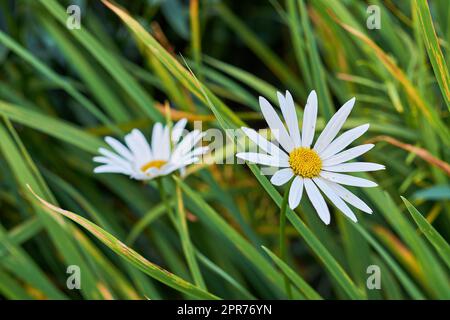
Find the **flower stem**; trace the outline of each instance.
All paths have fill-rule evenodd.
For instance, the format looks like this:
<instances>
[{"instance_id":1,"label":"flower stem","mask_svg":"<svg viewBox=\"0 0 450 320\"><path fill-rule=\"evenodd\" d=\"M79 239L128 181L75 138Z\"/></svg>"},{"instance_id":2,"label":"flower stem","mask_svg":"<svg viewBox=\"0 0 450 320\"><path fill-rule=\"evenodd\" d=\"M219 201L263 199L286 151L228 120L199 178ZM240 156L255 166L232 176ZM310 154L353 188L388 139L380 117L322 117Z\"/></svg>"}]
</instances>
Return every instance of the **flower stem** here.
<instances>
[{"instance_id":1,"label":"flower stem","mask_svg":"<svg viewBox=\"0 0 450 320\"><path fill-rule=\"evenodd\" d=\"M167 199L167 196L162 182L162 178L159 178L155 180L157 180L158 188L159 189L161 198L165 206L170 219L176 224L175 217L174 218L173 210L171 205ZM178 226L176 225L175 226L178 231Z\"/></svg>"},{"instance_id":2,"label":"flower stem","mask_svg":"<svg viewBox=\"0 0 450 320\"><path fill-rule=\"evenodd\" d=\"M201 273L197 260L195 256L194 248L191 241L189 234L189 230L187 225L186 216L182 195L181 189L179 185L178 181L176 181L177 214L178 221L180 229L180 236L184 253L192 276L196 285L197 285L201 288L206 290L206 286Z\"/></svg>"},{"instance_id":3,"label":"flower stem","mask_svg":"<svg viewBox=\"0 0 450 320\"><path fill-rule=\"evenodd\" d=\"M194 280L195 284L204 289L206 289L206 286L200 271L195 255L194 248L191 242L187 225L186 221L186 217L182 197L181 190L177 182L176 187L176 191L177 215L175 216L171 205L167 199L167 196L161 179L157 179L158 183L158 187L160 191L161 198L167 209L170 220L172 221L179 235L186 260L191 274Z\"/></svg>"},{"instance_id":4,"label":"flower stem","mask_svg":"<svg viewBox=\"0 0 450 320\"><path fill-rule=\"evenodd\" d=\"M280 251L281 259L286 262L287 258L286 249L287 241L285 229L286 225L286 212L289 192L291 183L289 183L286 189L284 194L280 212L280 226L279 239ZM285 274L284 278L286 293L289 299L292 299L292 292L289 279Z\"/></svg>"}]
</instances>

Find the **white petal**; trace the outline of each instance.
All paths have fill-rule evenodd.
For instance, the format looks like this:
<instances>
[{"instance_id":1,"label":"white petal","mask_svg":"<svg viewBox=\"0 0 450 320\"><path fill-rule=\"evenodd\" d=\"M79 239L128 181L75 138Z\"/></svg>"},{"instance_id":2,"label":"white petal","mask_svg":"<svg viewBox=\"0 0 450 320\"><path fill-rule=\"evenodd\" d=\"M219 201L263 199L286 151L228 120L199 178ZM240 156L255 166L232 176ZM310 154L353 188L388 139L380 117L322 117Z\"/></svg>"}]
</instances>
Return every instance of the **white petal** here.
<instances>
[{"instance_id":1,"label":"white petal","mask_svg":"<svg viewBox=\"0 0 450 320\"><path fill-rule=\"evenodd\" d=\"M99 163L110 164L112 163L112 159L111 159L107 157L99 156L97 156L93 158L93 161Z\"/></svg>"},{"instance_id":2,"label":"white petal","mask_svg":"<svg viewBox=\"0 0 450 320\"><path fill-rule=\"evenodd\" d=\"M208 153L209 147L207 146L203 147L200 147L196 148L190 152L185 155L186 157L190 157L199 156L205 154L207 151Z\"/></svg>"},{"instance_id":3,"label":"white petal","mask_svg":"<svg viewBox=\"0 0 450 320\"><path fill-rule=\"evenodd\" d=\"M302 146L306 147L310 147L313 141L316 123L318 107L317 99L317 95L314 90L309 94L305 108L303 117L302 132Z\"/></svg>"},{"instance_id":4,"label":"white petal","mask_svg":"<svg viewBox=\"0 0 450 320\"><path fill-rule=\"evenodd\" d=\"M163 133L163 125L159 122L154 124L152 134L152 145L153 159L159 160L163 160L159 157L161 157L161 153L162 149L161 141Z\"/></svg>"},{"instance_id":5,"label":"white petal","mask_svg":"<svg viewBox=\"0 0 450 320\"><path fill-rule=\"evenodd\" d=\"M286 183L292 178L294 174L291 168L286 168L278 171L274 174L270 180L272 184L277 185L275 186L280 186Z\"/></svg>"},{"instance_id":6,"label":"white petal","mask_svg":"<svg viewBox=\"0 0 450 320\"><path fill-rule=\"evenodd\" d=\"M338 196L328 184L328 183L325 179L318 177L320 178L313 178L313 180L320 189L337 208L341 211L354 222L357 222L357 219L355 215L342 199Z\"/></svg>"},{"instance_id":7,"label":"white petal","mask_svg":"<svg viewBox=\"0 0 450 320\"><path fill-rule=\"evenodd\" d=\"M105 140L119 155L130 161L134 160L133 159L133 156L129 150L129 149L125 147L122 143L115 139L111 137L106 137Z\"/></svg>"},{"instance_id":8,"label":"white petal","mask_svg":"<svg viewBox=\"0 0 450 320\"><path fill-rule=\"evenodd\" d=\"M320 135L315 144L313 149L319 153L325 149L328 145L336 136L342 126L345 122L353 107L355 102L355 98L353 98L348 101L335 113L326 126Z\"/></svg>"},{"instance_id":9,"label":"white petal","mask_svg":"<svg viewBox=\"0 0 450 320\"><path fill-rule=\"evenodd\" d=\"M186 118L182 118L184 119L181 119L173 126L171 135L172 143L175 144L179 141L182 135L184 130L187 123L187 119Z\"/></svg>"},{"instance_id":10,"label":"white petal","mask_svg":"<svg viewBox=\"0 0 450 320\"><path fill-rule=\"evenodd\" d=\"M130 133L125 136L125 141L128 147L131 151L133 155L133 161L134 161L140 164L145 163L145 158L142 157L140 150L140 145L138 141L137 142L136 137L134 134Z\"/></svg>"},{"instance_id":11,"label":"white petal","mask_svg":"<svg viewBox=\"0 0 450 320\"><path fill-rule=\"evenodd\" d=\"M159 169L155 167L152 167L150 168L145 171L145 175L143 175L147 177L147 179L149 178L153 178L160 175L160 171Z\"/></svg>"},{"instance_id":12,"label":"white petal","mask_svg":"<svg viewBox=\"0 0 450 320\"><path fill-rule=\"evenodd\" d=\"M367 162L353 162L349 163L342 163L337 165L331 166L323 166L323 170L327 171L336 172L364 172L381 170L385 169L385 166L379 164Z\"/></svg>"},{"instance_id":13,"label":"white petal","mask_svg":"<svg viewBox=\"0 0 450 320\"><path fill-rule=\"evenodd\" d=\"M278 91L277 94L281 110L284 118L287 125L290 136L293 142L295 147L301 146L301 140L298 122L295 106L292 96L289 91L286 91L286 96L284 96Z\"/></svg>"},{"instance_id":14,"label":"white petal","mask_svg":"<svg viewBox=\"0 0 450 320\"><path fill-rule=\"evenodd\" d=\"M287 131L280 119L278 115L268 101L264 97L259 97L259 101L261 109L265 119L269 126L276 139L280 142L281 146L288 152L292 151L294 148L294 144Z\"/></svg>"},{"instance_id":15,"label":"white petal","mask_svg":"<svg viewBox=\"0 0 450 320\"><path fill-rule=\"evenodd\" d=\"M179 169L184 168L189 165L195 163L199 161L199 159L198 157L195 157L191 158L186 158L181 161L178 163L170 163L167 165L162 167L160 171L160 174L166 175L170 173Z\"/></svg>"},{"instance_id":16,"label":"white petal","mask_svg":"<svg viewBox=\"0 0 450 320\"><path fill-rule=\"evenodd\" d=\"M326 159L332 156L341 151L355 140L357 139L368 130L369 124L362 125L347 131L341 135L328 145L320 154L322 159Z\"/></svg>"},{"instance_id":17,"label":"white petal","mask_svg":"<svg viewBox=\"0 0 450 320\"><path fill-rule=\"evenodd\" d=\"M179 170L181 177L185 177L186 175L186 167L181 167Z\"/></svg>"},{"instance_id":18,"label":"white petal","mask_svg":"<svg viewBox=\"0 0 450 320\"><path fill-rule=\"evenodd\" d=\"M206 133L203 133L198 130L194 130L185 136L181 142L176 146L172 154L171 160L175 160L181 158L187 153L191 151L203 137Z\"/></svg>"},{"instance_id":19,"label":"white petal","mask_svg":"<svg viewBox=\"0 0 450 320\"><path fill-rule=\"evenodd\" d=\"M168 160L170 156L171 141L170 134L170 130L169 126L165 126L161 137L161 141L159 142L161 146L160 149L161 152L159 160Z\"/></svg>"},{"instance_id":20,"label":"white petal","mask_svg":"<svg viewBox=\"0 0 450 320\"><path fill-rule=\"evenodd\" d=\"M94 173L115 173L130 174L131 172L122 167L121 167L114 165L101 165L103 166L99 166L94 169Z\"/></svg>"},{"instance_id":21,"label":"white petal","mask_svg":"<svg viewBox=\"0 0 450 320\"><path fill-rule=\"evenodd\" d=\"M289 163L286 161L282 159L277 158L270 155L257 153L237 153L236 156L238 158L263 165L278 167L289 167Z\"/></svg>"},{"instance_id":22,"label":"white petal","mask_svg":"<svg viewBox=\"0 0 450 320\"><path fill-rule=\"evenodd\" d=\"M331 182L327 181L329 186L335 191L335 193L339 196L345 201L364 212L371 214L373 212L371 208L358 197L344 187L336 183Z\"/></svg>"},{"instance_id":23,"label":"white petal","mask_svg":"<svg viewBox=\"0 0 450 320\"><path fill-rule=\"evenodd\" d=\"M132 129L132 133L134 137L134 141L138 144L140 157L142 157L142 160L147 162L151 160L152 158L152 153L149 145L145 137L140 130L136 129Z\"/></svg>"},{"instance_id":24,"label":"white petal","mask_svg":"<svg viewBox=\"0 0 450 320\"><path fill-rule=\"evenodd\" d=\"M334 155L327 159L322 162L323 166L330 166L342 163L353 159L365 153L374 147L374 144L364 144L366 145L362 145L351 148L335 155Z\"/></svg>"},{"instance_id":25,"label":"white petal","mask_svg":"<svg viewBox=\"0 0 450 320\"><path fill-rule=\"evenodd\" d=\"M309 179L305 178L304 181L305 189L310 200L313 206L318 214L320 218L324 223L328 225L330 222L330 215L329 210L323 197L311 179Z\"/></svg>"},{"instance_id":26,"label":"white petal","mask_svg":"<svg viewBox=\"0 0 450 320\"><path fill-rule=\"evenodd\" d=\"M289 206L293 211L300 203L303 191L303 180L305 180L301 177L297 176L294 179L290 188L288 203L289 201Z\"/></svg>"},{"instance_id":27,"label":"white petal","mask_svg":"<svg viewBox=\"0 0 450 320\"><path fill-rule=\"evenodd\" d=\"M242 127L243 132L249 137L249 139L259 146L262 150L274 156L281 157L287 160L288 160L288 155L276 145L269 141L259 134L254 130L249 128Z\"/></svg>"},{"instance_id":28,"label":"white petal","mask_svg":"<svg viewBox=\"0 0 450 320\"><path fill-rule=\"evenodd\" d=\"M320 176L330 181L340 184L359 187L376 187L377 185L376 183L366 179L361 178L348 175L331 172L323 171L321 171Z\"/></svg>"},{"instance_id":29,"label":"white petal","mask_svg":"<svg viewBox=\"0 0 450 320\"><path fill-rule=\"evenodd\" d=\"M127 168L130 166L130 163L126 160L122 158L114 153L104 148L99 148L99 153L105 156L111 160L111 163L115 164L115 165Z\"/></svg>"}]
</instances>

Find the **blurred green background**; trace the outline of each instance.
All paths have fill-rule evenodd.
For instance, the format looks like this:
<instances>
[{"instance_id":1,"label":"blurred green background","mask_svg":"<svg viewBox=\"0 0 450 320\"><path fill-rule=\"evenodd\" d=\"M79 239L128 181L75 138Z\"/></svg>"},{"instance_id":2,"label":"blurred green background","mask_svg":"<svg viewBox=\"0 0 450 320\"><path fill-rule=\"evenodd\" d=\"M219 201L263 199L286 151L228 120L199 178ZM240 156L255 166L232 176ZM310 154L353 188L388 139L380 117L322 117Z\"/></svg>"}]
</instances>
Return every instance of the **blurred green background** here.
<instances>
[{"instance_id":1,"label":"blurred green background","mask_svg":"<svg viewBox=\"0 0 450 320\"><path fill-rule=\"evenodd\" d=\"M135 299L226 298L230 299L285 298L283 276L290 278L296 299L450 299L449 269L450 203L450 136L448 56L450 31L450 4L447 0L375 1L274 1L188 1L174 0L118 1L109 7L100 1L4 0L0 2L0 297L6 299ZM183 204L195 257L202 275L202 281L191 276L180 238L161 201L156 183L146 184L113 174L94 175L92 159L106 134L120 138L132 128L139 128L148 135L154 122L187 117L189 121L202 120L204 128L266 127L258 106L258 95L265 96L276 106L276 91L291 90L301 116L308 92L315 89L319 98L319 131L342 103L355 96L357 102L345 128L370 122L369 134L359 140L378 142L375 148L362 159L386 165L386 171L364 175L378 182L381 187L354 191L375 210L371 216L357 211L358 224L351 223L333 206L331 226L322 225L305 196L297 212L288 212L289 257L285 264L277 258L280 194L254 166L232 165L191 166L186 179L178 184L168 177L164 182L174 206ZM40 196L95 223L87 229L42 208L26 187L27 183ZM73 3L81 7L81 29L68 30L66 8ZM68 265L80 266L82 290L67 289ZM381 290L367 288L367 266L376 265L381 269ZM379 13L380 29L369 29L367 20L377 19ZM140 256L122 248L117 239L137 251ZM112 234L115 238L99 233L100 228ZM168 114L164 103L169 102L172 110ZM369 5L376 5L375 11L367 12ZM156 265L174 274L165 274ZM188 64L196 78L187 70Z\"/></svg>"}]
</instances>

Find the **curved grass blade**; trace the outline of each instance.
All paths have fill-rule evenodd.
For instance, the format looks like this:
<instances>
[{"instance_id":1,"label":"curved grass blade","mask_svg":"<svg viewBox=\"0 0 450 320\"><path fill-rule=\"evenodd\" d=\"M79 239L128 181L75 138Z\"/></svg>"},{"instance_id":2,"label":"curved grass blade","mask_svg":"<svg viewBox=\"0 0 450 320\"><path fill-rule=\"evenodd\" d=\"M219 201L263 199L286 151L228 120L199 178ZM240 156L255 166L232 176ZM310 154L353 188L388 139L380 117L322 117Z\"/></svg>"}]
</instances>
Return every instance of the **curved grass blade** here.
<instances>
[{"instance_id":1,"label":"curved grass blade","mask_svg":"<svg viewBox=\"0 0 450 320\"><path fill-rule=\"evenodd\" d=\"M307 298L313 300L321 300L323 299L305 280L294 271L283 261L267 248L262 245L263 250L268 254L275 263L292 282L305 296Z\"/></svg>"},{"instance_id":2,"label":"curved grass blade","mask_svg":"<svg viewBox=\"0 0 450 320\"><path fill-rule=\"evenodd\" d=\"M82 28L76 32L71 33L86 49L108 72L111 76L136 103L144 113L154 121L160 121L164 119L161 114L154 106L154 101L131 75L127 71L120 60L100 43L97 39L92 36L86 28ZM40 0L39 3L57 20L65 27L66 23L66 13L64 8L55 0Z\"/></svg>"},{"instance_id":3,"label":"curved grass blade","mask_svg":"<svg viewBox=\"0 0 450 320\"><path fill-rule=\"evenodd\" d=\"M449 110L450 110L450 83L449 74L446 62L439 44L437 35L434 27L432 18L427 0L415 0L414 6L418 14L420 22L421 32L424 39L425 46L427 50L428 56L431 62L435 76L439 85L442 95Z\"/></svg>"},{"instance_id":4,"label":"curved grass blade","mask_svg":"<svg viewBox=\"0 0 450 320\"><path fill-rule=\"evenodd\" d=\"M436 230L422 215L405 197L401 197L411 215L419 228L429 241L434 247L447 265L450 269L450 246L445 240Z\"/></svg>"},{"instance_id":5,"label":"curved grass blade","mask_svg":"<svg viewBox=\"0 0 450 320\"><path fill-rule=\"evenodd\" d=\"M63 89L77 101L82 106L93 115L101 122L116 132L121 132L115 125L101 110L82 94L70 83L40 61L14 40L0 30L0 42L2 43L13 51L20 57L26 61L42 74Z\"/></svg>"},{"instance_id":6,"label":"curved grass blade","mask_svg":"<svg viewBox=\"0 0 450 320\"><path fill-rule=\"evenodd\" d=\"M193 297L201 299L219 299L216 296L199 288L158 266L152 263L124 244L112 235L83 217L53 205L41 198L28 186L30 191L40 203L45 210L53 214L58 213L62 215L83 227L117 254L151 277L173 288L178 291L185 293Z\"/></svg>"},{"instance_id":7,"label":"curved grass blade","mask_svg":"<svg viewBox=\"0 0 450 320\"><path fill-rule=\"evenodd\" d=\"M84 132L73 125L62 120L58 119L12 104L0 100L0 114L15 122L17 122L47 134L74 145L85 151L92 153L96 153L99 147L106 145L101 140Z\"/></svg>"},{"instance_id":8,"label":"curved grass blade","mask_svg":"<svg viewBox=\"0 0 450 320\"><path fill-rule=\"evenodd\" d=\"M245 299L249 299L252 300L256 299L256 297L252 295L249 291L225 271L205 256L198 251L196 251L196 255L201 263L206 267L210 269L210 270L218 275L222 278L242 294Z\"/></svg>"}]
</instances>

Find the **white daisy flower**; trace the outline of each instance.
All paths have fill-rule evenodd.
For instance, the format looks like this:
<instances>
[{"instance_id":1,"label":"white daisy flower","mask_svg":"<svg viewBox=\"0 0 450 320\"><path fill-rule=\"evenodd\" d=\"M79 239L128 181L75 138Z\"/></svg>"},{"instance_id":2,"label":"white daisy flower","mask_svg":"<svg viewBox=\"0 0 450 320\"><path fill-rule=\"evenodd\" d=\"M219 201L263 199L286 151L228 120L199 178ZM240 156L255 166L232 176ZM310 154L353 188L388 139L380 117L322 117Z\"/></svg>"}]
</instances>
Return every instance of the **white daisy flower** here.
<instances>
[{"instance_id":1,"label":"white daisy flower","mask_svg":"<svg viewBox=\"0 0 450 320\"><path fill-rule=\"evenodd\" d=\"M330 221L330 212L320 191L340 210L355 223L358 219L346 203L368 213L372 213L371 209L360 199L341 185L361 187L374 187L378 185L371 181L342 173L374 171L384 169L383 165L366 162L346 162L358 157L373 148L373 144L362 145L342 151L368 130L369 124L362 125L347 131L336 137L351 111L355 102L355 98L348 100L332 117L312 147L318 109L316 92L312 91L308 97L303 118L302 133L300 134L293 98L287 90L285 96L278 92L278 99L287 128L283 124L273 107L265 98L260 97L259 102L263 115L276 139L280 143L281 148L267 140L252 129L242 128L246 135L266 153L237 153L237 157L254 163L281 168L271 178L272 185L281 186L293 179L289 192L289 208L294 209L299 205L304 188L312 204L322 221L328 225Z\"/></svg>"},{"instance_id":2,"label":"white daisy flower","mask_svg":"<svg viewBox=\"0 0 450 320\"><path fill-rule=\"evenodd\" d=\"M111 137L106 137L105 140L115 153L102 147L98 150L101 155L93 158L94 161L102 164L94 169L94 173L119 173L127 175L134 179L141 180L147 180L166 175L178 170L183 174L186 166L199 161L199 157L208 151L208 147L195 147L205 134L197 130L190 132L180 141L183 131L188 120L182 119L175 124L171 131L169 126L164 126L160 123L156 123L153 128L151 140L151 147L140 130L134 129L128 134L125 137L126 146L117 140Z\"/></svg>"}]
</instances>

